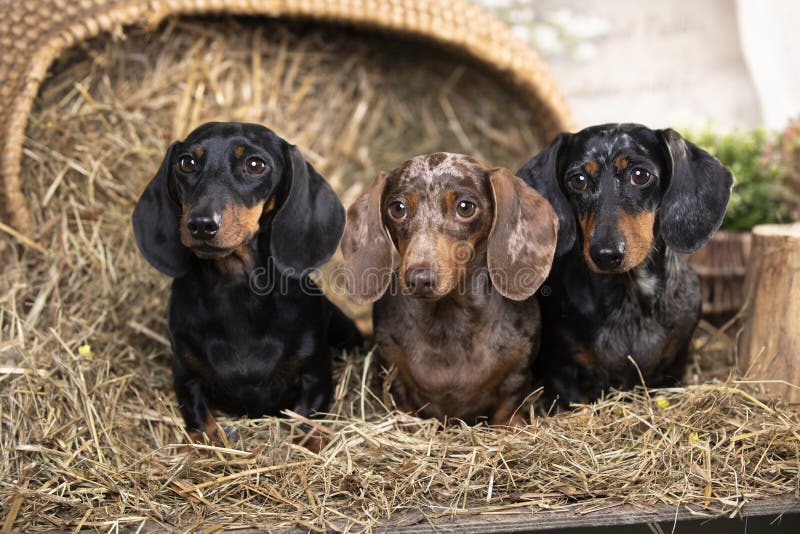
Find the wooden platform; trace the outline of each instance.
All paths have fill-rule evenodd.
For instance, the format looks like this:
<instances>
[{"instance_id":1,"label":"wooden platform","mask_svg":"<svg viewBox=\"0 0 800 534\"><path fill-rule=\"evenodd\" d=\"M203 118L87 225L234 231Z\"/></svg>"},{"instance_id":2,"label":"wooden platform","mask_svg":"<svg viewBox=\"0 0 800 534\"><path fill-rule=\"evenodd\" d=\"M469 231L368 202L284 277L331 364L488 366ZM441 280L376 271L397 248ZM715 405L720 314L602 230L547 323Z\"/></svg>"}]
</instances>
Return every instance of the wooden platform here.
<instances>
[{"instance_id":1,"label":"wooden platform","mask_svg":"<svg viewBox=\"0 0 800 534\"><path fill-rule=\"evenodd\" d=\"M677 510L673 507L661 506L646 510L622 504L616 506L607 504L600 508L586 504L576 505L573 510L561 512L533 512L521 509L517 512L488 513L477 515L451 516L432 519L420 517L421 521L414 524L388 525L386 530L397 533L467 532L496 533L521 533L555 529L631 525L644 525L650 523L663 523L730 518L735 510L733 506L723 512L714 513L697 507L681 507ZM791 494L781 497L753 501L742 506L734 518L777 517L789 514L800 514L800 499Z\"/></svg>"}]
</instances>

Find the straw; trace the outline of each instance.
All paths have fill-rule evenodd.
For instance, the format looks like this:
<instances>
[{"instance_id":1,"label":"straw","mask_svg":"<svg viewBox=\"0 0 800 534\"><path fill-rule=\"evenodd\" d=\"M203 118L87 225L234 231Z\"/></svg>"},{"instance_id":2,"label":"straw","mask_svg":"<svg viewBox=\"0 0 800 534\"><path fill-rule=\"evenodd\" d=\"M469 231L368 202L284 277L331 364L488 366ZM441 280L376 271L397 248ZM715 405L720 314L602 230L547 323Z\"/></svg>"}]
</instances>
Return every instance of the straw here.
<instances>
[{"instance_id":1,"label":"straw","mask_svg":"<svg viewBox=\"0 0 800 534\"><path fill-rule=\"evenodd\" d=\"M617 393L570 413L534 417L530 426L514 430L423 420L394 410L378 355L364 353L336 356L336 394L328 413L312 421L328 443L318 455L296 444L304 419L288 411L285 418L222 421L239 435L228 444L199 445L184 453L185 434L172 390L165 310L169 283L137 253L129 218L139 193L154 173L168 143L207 119L262 121L296 144L349 204L378 171L390 169L411 155L437 150L472 151L493 164L515 168L537 148L539 136L529 111L473 65L431 56L420 49L380 38L305 27L231 20L221 22L174 20L154 33L131 31L121 41L93 40L55 65L34 106L25 142L22 183L34 226L27 234L0 226L0 250L6 260L0 284L0 496L2 531L113 529L278 528L364 530L433 523L442 518L516 510L588 513L624 503L638 507L690 505L711 514L735 513L745 502L798 492L800 422L795 412L731 378L733 338L703 326L685 388ZM365 326L369 325L368 312L332 295Z\"/></svg>"}]
</instances>

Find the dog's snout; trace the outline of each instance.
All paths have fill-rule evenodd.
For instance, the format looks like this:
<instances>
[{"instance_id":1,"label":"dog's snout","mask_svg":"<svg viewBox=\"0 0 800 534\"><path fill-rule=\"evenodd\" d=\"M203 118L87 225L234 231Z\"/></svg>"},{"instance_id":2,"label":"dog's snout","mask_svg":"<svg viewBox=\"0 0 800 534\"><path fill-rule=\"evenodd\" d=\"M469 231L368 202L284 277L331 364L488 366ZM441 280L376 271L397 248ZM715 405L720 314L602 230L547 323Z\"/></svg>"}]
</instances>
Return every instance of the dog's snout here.
<instances>
[{"instance_id":1,"label":"dog's snout","mask_svg":"<svg viewBox=\"0 0 800 534\"><path fill-rule=\"evenodd\" d=\"M436 272L428 266L418 267L406 269L405 278L406 285L412 296L424 297L433 295L435 291L437 280Z\"/></svg>"},{"instance_id":2,"label":"dog's snout","mask_svg":"<svg viewBox=\"0 0 800 534\"><path fill-rule=\"evenodd\" d=\"M205 241L212 239L216 235L220 228L221 220L221 216L216 213L199 213L191 214L187 219L187 228L193 238Z\"/></svg>"},{"instance_id":3,"label":"dog's snout","mask_svg":"<svg viewBox=\"0 0 800 534\"><path fill-rule=\"evenodd\" d=\"M592 260L600 270L613 270L618 268L621 264L625 255L625 243L621 241L613 244L604 243L602 244L593 244L590 248L590 255Z\"/></svg>"}]
</instances>

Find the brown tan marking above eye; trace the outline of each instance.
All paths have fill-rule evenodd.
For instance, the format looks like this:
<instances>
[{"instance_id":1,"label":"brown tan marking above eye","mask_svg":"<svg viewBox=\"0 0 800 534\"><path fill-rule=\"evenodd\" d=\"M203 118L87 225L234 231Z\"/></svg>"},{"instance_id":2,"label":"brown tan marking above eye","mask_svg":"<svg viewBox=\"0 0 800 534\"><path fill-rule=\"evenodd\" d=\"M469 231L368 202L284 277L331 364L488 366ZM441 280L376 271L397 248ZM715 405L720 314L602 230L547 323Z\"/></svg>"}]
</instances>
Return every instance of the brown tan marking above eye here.
<instances>
[{"instance_id":1,"label":"brown tan marking above eye","mask_svg":"<svg viewBox=\"0 0 800 534\"><path fill-rule=\"evenodd\" d=\"M240 145L234 149L234 156L238 159L239 159L243 156L245 151L245 147Z\"/></svg>"},{"instance_id":2,"label":"brown tan marking above eye","mask_svg":"<svg viewBox=\"0 0 800 534\"><path fill-rule=\"evenodd\" d=\"M197 147L196 149L195 147L194 154L197 159L198 159L202 158L204 154L204 149L201 147Z\"/></svg>"},{"instance_id":3,"label":"brown tan marking above eye","mask_svg":"<svg viewBox=\"0 0 800 534\"><path fill-rule=\"evenodd\" d=\"M599 166L596 161L590 160L584 164L584 168L589 175L593 177L597 177L599 170Z\"/></svg>"},{"instance_id":4,"label":"brown tan marking above eye","mask_svg":"<svg viewBox=\"0 0 800 534\"><path fill-rule=\"evenodd\" d=\"M614 162L615 168L618 172L620 172L624 170L628 167L629 163L629 161L627 157L623 156L620 156L616 158Z\"/></svg>"},{"instance_id":5,"label":"brown tan marking above eye","mask_svg":"<svg viewBox=\"0 0 800 534\"><path fill-rule=\"evenodd\" d=\"M444 192L442 196L441 203L442 209L444 213L448 213L456 203L457 195L455 191L450 190Z\"/></svg>"}]
</instances>

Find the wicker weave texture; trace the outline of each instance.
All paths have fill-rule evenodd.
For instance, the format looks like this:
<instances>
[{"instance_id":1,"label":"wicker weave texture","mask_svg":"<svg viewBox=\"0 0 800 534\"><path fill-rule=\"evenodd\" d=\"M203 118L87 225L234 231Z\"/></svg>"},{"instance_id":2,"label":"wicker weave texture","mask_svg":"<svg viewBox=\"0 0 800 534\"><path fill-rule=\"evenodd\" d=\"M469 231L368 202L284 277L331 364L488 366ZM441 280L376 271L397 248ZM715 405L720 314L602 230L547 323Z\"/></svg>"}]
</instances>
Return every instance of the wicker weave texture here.
<instances>
[{"instance_id":1,"label":"wicker weave texture","mask_svg":"<svg viewBox=\"0 0 800 534\"><path fill-rule=\"evenodd\" d=\"M500 75L516 90L535 113L538 128L546 138L571 127L571 119L563 97L542 60L504 24L468 0L26 0L0 0L0 158L1 212L11 225L24 233L30 228L30 217L22 195L19 177L26 123L33 101L52 61L64 50L82 41L105 32L116 32L129 25L156 25L168 15L194 15L219 13L317 20L324 23L337 23L417 37L473 57Z\"/></svg>"}]
</instances>

